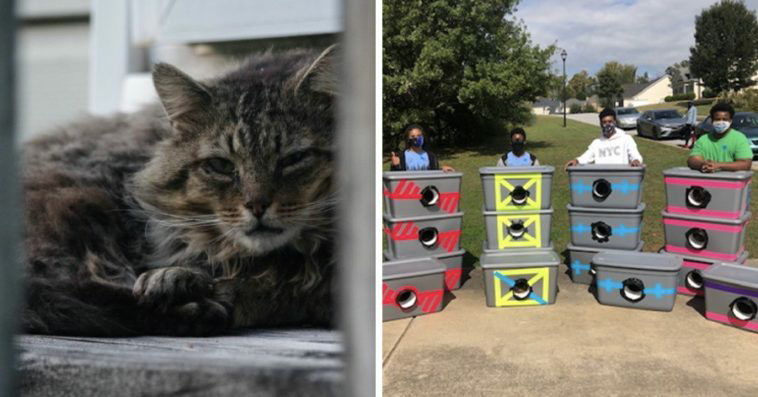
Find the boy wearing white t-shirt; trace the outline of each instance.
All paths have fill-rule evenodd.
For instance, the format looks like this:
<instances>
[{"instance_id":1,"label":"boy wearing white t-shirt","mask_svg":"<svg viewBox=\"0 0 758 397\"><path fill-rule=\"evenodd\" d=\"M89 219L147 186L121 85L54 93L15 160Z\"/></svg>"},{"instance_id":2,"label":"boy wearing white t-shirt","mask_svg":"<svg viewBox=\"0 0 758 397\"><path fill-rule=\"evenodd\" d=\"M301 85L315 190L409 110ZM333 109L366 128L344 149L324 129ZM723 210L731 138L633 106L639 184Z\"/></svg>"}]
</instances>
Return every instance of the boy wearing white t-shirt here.
<instances>
[{"instance_id":1,"label":"boy wearing white t-shirt","mask_svg":"<svg viewBox=\"0 0 758 397\"><path fill-rule=\"evenodd\" d=\"M599 115L602 136L594 140L583 154L567 163L565 167L581 164L626 164L634 166L641 166L643 159L637 148L636 143L633 138L622 130L616 127L616 114L614 110L605 107Z\"/></svg>"}]
</instances>

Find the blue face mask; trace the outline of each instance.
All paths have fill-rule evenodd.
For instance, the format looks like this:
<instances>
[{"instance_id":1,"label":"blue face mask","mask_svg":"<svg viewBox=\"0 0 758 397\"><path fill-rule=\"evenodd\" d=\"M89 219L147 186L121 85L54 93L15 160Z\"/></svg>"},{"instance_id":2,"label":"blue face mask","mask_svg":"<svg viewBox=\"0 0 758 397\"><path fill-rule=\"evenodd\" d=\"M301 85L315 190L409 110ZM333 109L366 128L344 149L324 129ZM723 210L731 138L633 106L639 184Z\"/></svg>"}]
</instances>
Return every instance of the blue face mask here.
<instances>
[{"instance_id":1,"label":"blue face mask","mask_svg":"<svg viewBox=\"0 0 758 397\"><path fill-rule=\"evenodd\" d=\"M721 134L725 133L729 128L731 123L730 123L726 121L715 121L717 122L713 122L713 126L716 133L720 135Z\"/></svg>"},{"instance_id":2,"label":"blue face mask","mask_svg":"<svg viewBox=\"0 0 758 397\"><path fill-rule=\"evenodd\" d=\"M409 146L414 147L422 147L424 142L423 136L421 135L415 138L409 138L408 141Z\"/></svg>"}]
</instances>

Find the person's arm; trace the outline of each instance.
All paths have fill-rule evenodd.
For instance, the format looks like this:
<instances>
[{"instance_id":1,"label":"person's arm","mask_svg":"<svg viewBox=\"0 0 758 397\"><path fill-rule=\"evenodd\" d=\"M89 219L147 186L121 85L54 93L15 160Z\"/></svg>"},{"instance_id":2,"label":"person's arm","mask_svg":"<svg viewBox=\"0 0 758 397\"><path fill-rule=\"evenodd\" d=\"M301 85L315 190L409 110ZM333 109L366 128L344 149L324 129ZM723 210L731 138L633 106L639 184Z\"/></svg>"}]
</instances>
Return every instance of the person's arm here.
<instances>
[{"instance_id":1,"label":"person's arm","mask_svg":"<svg viewBox=\"0 0 758 397\"><path fill-rule=\"evenodd\" d=\"M701 172L733 171L751 170L753 154L748 139L741 134L737 147L735 155L735 160L731 162L717 162L705 161L701 168Z\"/></svg>"},{"instance_id":2,"label":"person's arm","mask_svg":"<svg viewBox=\"0 0 758 397\"><path fill-rule=\"evenodd\" d=\"M391 152L391 162L390 171L403 171L404 169L403 165L401 163L401 158L397 156L395 152ZM401 151L401 155L403 154Z\"/></svg>"},{"instance_id":3,"label":"person's arm","mask_svg":"<svg viewBox=\"0 0 758 397\"><path fill-rule=\"evenodd\" d=\"M626 137L628 138L627 151L628 159L631 165L636 166L641 166L643 162L643 158L638 150L635 140L631 136L627 135Z\"/></svg>"},{"instance_id":4,"label":"person's arm","mask_svg":"<svg viewBox=\"0 0 758 397\"><path fill-rule=\"evenodd\" d=\"M503 157L500 157L498 160L497 165L495 166L500 167L505 167L506 165L503 160Z\"/></svg>"}]
</instances>

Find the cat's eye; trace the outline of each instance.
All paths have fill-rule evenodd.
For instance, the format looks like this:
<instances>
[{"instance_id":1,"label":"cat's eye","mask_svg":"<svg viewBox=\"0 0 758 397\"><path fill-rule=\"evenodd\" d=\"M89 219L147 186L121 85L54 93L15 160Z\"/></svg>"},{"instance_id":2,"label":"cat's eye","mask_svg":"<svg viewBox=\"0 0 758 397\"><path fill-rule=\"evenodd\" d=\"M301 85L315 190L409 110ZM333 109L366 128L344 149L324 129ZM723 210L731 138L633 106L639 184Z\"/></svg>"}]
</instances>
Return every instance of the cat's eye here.
<instances>
[{"instance_id":1,"label":"cat's eye","mask_svg":"<svg viewBox=\"0 0 758 397\"><path fill-rule=\"evenodd\" d=\"M286 168L296 164L302 161L309 155L309 151L297 151L285 157L280 161L280 165L282 168Z\"/></svg>"},{"instance_id":2,"label":"cat's eye","mask_svg":"<svg viewBox=\"0 0 758 397\"><path fill-rule=\"evenodd\" d=\"M206 159L205 164L206 168L216 173L226 175L232 175L235 169L234 164L230 161L226 159L218 157Z\"/></svg>"}]
</instances>

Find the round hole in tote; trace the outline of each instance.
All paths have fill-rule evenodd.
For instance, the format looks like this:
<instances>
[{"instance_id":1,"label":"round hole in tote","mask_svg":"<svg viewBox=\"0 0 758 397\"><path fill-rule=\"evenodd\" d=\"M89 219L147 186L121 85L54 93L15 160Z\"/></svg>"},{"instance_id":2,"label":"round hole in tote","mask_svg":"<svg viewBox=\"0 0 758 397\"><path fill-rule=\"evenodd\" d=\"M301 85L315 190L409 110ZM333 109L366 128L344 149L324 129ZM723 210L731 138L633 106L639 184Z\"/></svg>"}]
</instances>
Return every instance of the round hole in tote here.
<instances>
[{"instance_id":1,"label":"round hole in tote","mask_svg":"<svg viewBox=\"0 0 758 397\"><path fill-rule=\"evenodd\" d=\"M409 310L413 309L416 305L417 301L417 297L415 292L409 289L405 289L398 292L396 296L396 303L401 309L405 310Z\"/></svg>"},{"instance_id":2,"label":"round hole in tote","mask_svg":"<svg viewBox=\"0 0 758 397\"><path fill-rule=\"evenodd\" d=\"M438 240L438 233L437 229L432 227L428 227L423 229L419 231L419 240L421 244L425 247L434 247Z\"/></svg>"},{"instance_id":3,"label":"round hole in tote","mask_svg":"<svg viewBox=\"0 0 758 397\"><path fill-rule=\"evenodd\" d=\"M516 221L511 223L511 224L508 228L509 236L510 234L513 238L517 239L521 237L525 234L527 230L524 226L523 221Z\"/></svg>"},{"instance_id":4,"label":"round hole in tote","mask_svg":"<svg viewBox=\"0 0 758 397\"><path fill-rule=\"evenodd\" d=\"M438 189L434 186L427 186L422 190L421 195L420 201L423 206L433 206L437 204L439 200L440 196Z\"/></svg>"},{"instance_id":5,"label":"round hole in tote","mask_svg":"<svg viewBox=\"0 0 758 397\"><path fill-rule=\"evenodd\" d=\"M698 270L694 270L687 273L685 279L685 283L688 288L697 290L701 290L704 286L701 272Z\"/></svg>"},{"instance_id":6,"label":"round hole in tote","mask_svg":"<svg viewBox=\"0 0 758 397\"><path fill-rule=\"evenodd\" d=\"M589 273L590 275L594 276L596 275L596 271L594 267L592 266L590 266Z\"/></svg>"},{"instance_id":7,"label":"round hole in tote","mask_svg":"<svg viewBox=\"0 0 758 397\"><path fill-rule=\"evenodd\" d=\"M705 189L699 186L694 186L687 188L685 192L686 196L686 205L697 208L703 208L707 207L711 199L711 194Z\"/></svg>"},{"instance_id":8,"label":"round hole in tote","mask_svg":"<svg viewBox=\"0 0 758 397\"><path fill-rule=\"evenodd\" d=\"M744 321L749 321L754 319L758 310L758 308L755 303L751 300L745 297L740 297L732 302L731 307L731 311L733 316L739 320Z\"/></svg>"},{"instance_id":9,"label":"round hole in tote","mask_svg":"<svg viewBox=\"0 0 758 397\"><path fill-rule=\"evenodd\" d=\"M523 186L519 185L512 190L510 194L513 202L516 205L525 205L529 196L529 191L523 188Z\"/></svg>"},{"instance_id":10,"label":"round hole in tote","mask_svg":"<svg viewBox=\"0 0 758 397\"><path fill-rule=\"evenodd\" d=\"M609 197L612 192L612 187L611 183L604 179L600 179L593 182L592 189L592 193L594 198L598 201L603 201Z\"/></svg>"},{"instance_id":11,"label":"round hole in tote","mask_svg":"<svg viewBox=\"0 0 758 397\"><path fill-rule=\"evenodd\" d=\"M685 234L687 240L687 244L692 248L697 250L701 250L707 247L708 241L708 234L704 229L700 228L690 228Z\"/></svg>"},{"instance_id":12,"label":"round hole in tote","mask_svg":"<svg viewBox=\"0 0 758 397\"><path fill-rule=\"evenodd\" d=\"M532 289L527 280L523 278L516 280L516 281L511 289L513 291L513 295L516 300L524 300L528 298L532 291Z\"/></svg>"},{"instance_id":13,"label":"round hole in tote","mask_svg":"<svg viewBox=\"0 0 758 397\"><path fill-rule=\"evenodd\" d=\"M592 239L599 242L608 242L609 238L612 234L612 227L609 225L601 221L592 223L591 228L592 235Z\"/></svg>"},{"instance_id":14,"label":"round hole in tote","mask_svg":"<svg viewBox=\"0 0 758 397\"><path fill-rule=\"evenodd\" d=\"M630 278L625 280L622 284L621 295L627 300L633 302L637 302L643 299L645 295L644 292L644 283L640 280L636 278Z\"/></svg>"}]
</instances>

